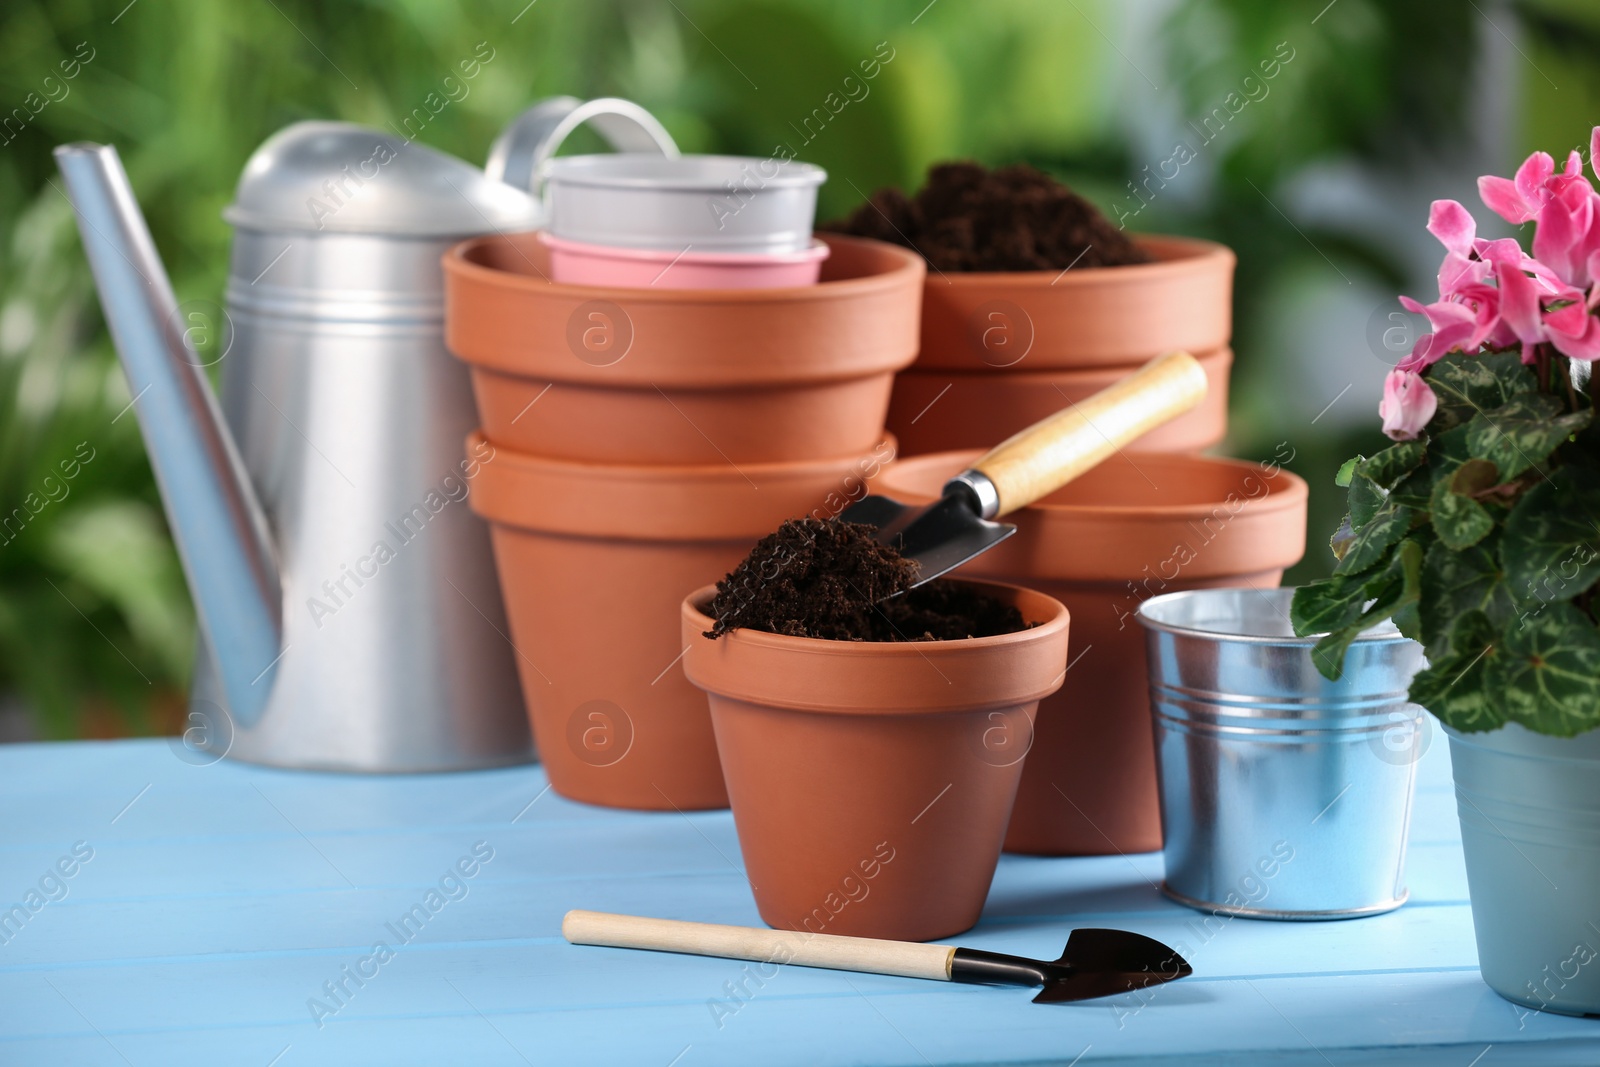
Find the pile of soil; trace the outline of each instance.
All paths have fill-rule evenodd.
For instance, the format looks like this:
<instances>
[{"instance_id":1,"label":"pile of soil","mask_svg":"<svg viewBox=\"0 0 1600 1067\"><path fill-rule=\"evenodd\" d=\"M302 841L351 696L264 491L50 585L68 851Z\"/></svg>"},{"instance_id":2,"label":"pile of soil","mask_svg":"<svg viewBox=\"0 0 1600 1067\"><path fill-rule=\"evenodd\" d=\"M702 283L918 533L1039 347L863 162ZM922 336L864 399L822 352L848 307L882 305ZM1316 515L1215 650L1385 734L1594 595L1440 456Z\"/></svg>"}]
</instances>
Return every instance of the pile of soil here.
<instances>
[{"instance_id":1,"label":"pile of soil","mask_svg":"<svg viewBox=\"0 0 1600 1067\"><path fill-rule=\"evenodd\" d=\"M917 250L935 268L944 272L1064 270L1069 267L1108 267L1150 262L1150 257L1093 205L1050 176L1024 163L990 170L975 162L952 162L931 167L924 188L911 199L895 188L879 189L848 218L819 226L824 231L873 238Z\"/></svg>"},{"instance_id":2,"label":"pile of soil","mask_svg":"<svg viewBox=\"0 0 1600 1067\"><path fill-rule=\"evenodd\" d=\"M803 519L788 521L757 544L750 555L717 585L717 593L705 610L716 622L704 636L715 638L741 627L791 636L854 641L930 641L992 636L1024 629L1028 627L1017 608L940 578L913 589L918 564L875 540L875 527L847 522Z\"/></svg>"}]
</instances>

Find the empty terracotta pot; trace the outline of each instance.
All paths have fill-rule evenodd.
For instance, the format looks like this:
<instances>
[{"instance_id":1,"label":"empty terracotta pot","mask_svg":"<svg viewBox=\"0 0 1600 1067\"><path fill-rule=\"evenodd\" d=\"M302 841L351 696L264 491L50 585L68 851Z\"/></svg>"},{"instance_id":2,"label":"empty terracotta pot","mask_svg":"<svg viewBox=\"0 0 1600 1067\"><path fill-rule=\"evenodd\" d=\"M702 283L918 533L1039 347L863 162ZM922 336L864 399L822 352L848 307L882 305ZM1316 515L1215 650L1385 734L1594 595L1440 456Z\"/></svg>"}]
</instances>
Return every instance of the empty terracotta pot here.
<instances>
[{"instance_id":1,"label":"empty terracotta pot","mask_svg":"<svg viewBox=\"0 0 1600 1067\"><path fill-rule=\"evenodd\" d=\"M1102 390L1138 368L1132 365L1030 373L965 373L913 368L896 376L887 423L899 439L902 455L992 446L1061 409ZM1207 396L1198 407L1138 439L1127 450L1141 452L1194 452L1218 443L1226 435L1231 349L1224 348L1208 353L1195 353L1208 379Z\"/></svg>"},{"instance_id":2,"label":"empty terracotta pot","mask_svg":"<svg viewBox=\"0 0 1600 1067\"><path fill-rule=\"evenodd\" d=\"M798 638L740 629L714 641L703 636L712 621L700 610L715 590L702 588L682 602L685 675L707 693L746 870L762 919L775 928L904 940L929 940L958 934L976 924L989 889L1022 766L1021 739L1027 737L1039 700L1059 688L1067 656L1068 614L1060 603L1038 592L986 582L968 582L1016 606L1034 627L1014 633L970 640L904 643L854 642Z\"/></svg>"},{"instance_id":3,"label":"empty terracotta pot","mask_svg":"<svg viewBox=\"0 0 1600 1067\"><path fill-rule=\"evenodd\" d=\"M488 520L522 685L538 749L554 790L568 798L596 804L639 809L707 809L727 806L727 798L704 697L685 681L680 666L679 607L684 591L726 575L756 541L788 518L831 507L830 498L859 492L893 456L893 443L882 441L877 451L843 459L784 464L720 464L713 467L607 466L531 457L473 435L467 453L484 459L469 496L473 510Z\"/></svg>"},{"instance_id":4,"label":"empty terracotta pot","mask_svg":"<svg viewBox=\"0 0 1600 1067\"><path fill-rule=\"evenodd\" d=\"M953 371L1037 371L1139 363L1174 348L1197 353L1218 349L1230 341L1232 279L1236 256L1221 244L1186 238L1141 235L1136 241L1157 260L1148 264L1060 271L933 273L927 279L922 311L922 345L917 368Z\"/></svg>"},{"instance_id":5,"label":"empty terracotta pot","mask_svg":"<svg viewBox=\"0 0 1600 1067\"><path fill-rule=\"evenodd\" d=\"M1005 844L1006 850L1055 856L1155 851L1162 843L1142 628L1133 619L1142 600L1169 591L1216 586L1277 586L1284 569L1301 559L1305 547L1307 488L1303 480L1275 465L1181 455L1133 454L1114 457L1054 494L1006 518L1018 526L1017 534L961 568L959 574L1025 583L1065 603L1073 619L1073 658L1060 691L1042 702ZM932 499L950 476L970 465L977 452L925 455L895 463L874 490L908 502Z\"/></svg>"},{"instance_id":6,"label":"empty terracotta pot","mask_svg":"<svg viewBox=\"0 0 1600 1067\"><path fill-rule=\"evenodd\" d=\"M831 237L819 284L769 289L673 290L561 285L548 281L548 251L532 233L474 239L453 247L444 257L447 346L470 366L483 430L490 442L533 454L592 463L739 464L847 457L869 451L880 438L894 372L915 358L924 262L915 253L876 241Z\"/></svg>"}]
</instances>

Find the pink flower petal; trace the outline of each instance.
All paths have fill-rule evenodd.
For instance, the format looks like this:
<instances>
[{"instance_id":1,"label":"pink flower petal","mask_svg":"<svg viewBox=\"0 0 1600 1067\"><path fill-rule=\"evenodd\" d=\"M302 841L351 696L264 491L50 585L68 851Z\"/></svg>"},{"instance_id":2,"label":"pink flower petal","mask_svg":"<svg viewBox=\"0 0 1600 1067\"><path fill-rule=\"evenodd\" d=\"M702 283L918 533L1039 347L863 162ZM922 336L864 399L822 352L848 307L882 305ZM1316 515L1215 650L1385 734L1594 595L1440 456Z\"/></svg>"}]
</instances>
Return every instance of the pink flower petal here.
<instances>
[{"instance_id":1,"label":"pink flower petal","mask_svg":"<svg viewBox=\"0 0 1600 1067\"><path fill-rule=\"evenodd\" d=\"M1574 254L1586 233L1589 219L1582 216L1582 208L1575 212L1563 198L1553 198L1540 210L1533 240L1533 256L1550 269L1563 283L1575 285L1579 268L1574 262Z\"/></svg>"},{"instance_id":2,"label":"pink flower petal","mask_svg":"<svg viewBox=\"0 0 1600 1067\"><path fill-rule=\"evenodd\" d=\"M1472 251L1476 229L1475 220L1463 205L1453 200L1437 200L1432 203L1427 228L1450 252L1464 256Z\"/></svg>"},{"instance_id":3,"label":"pink flower petal","mask_svg":"<svg viewBox=\"0 0 1600 1067\"><path fill-rule=\"evenodd\" d=\"M1515 185L1525 200L1536 206L1540 201L1539 196L1546 182L1554 174L1554 160L1548 153L1540 151L1531 154L1518 169L1515 176Z\"/></svg>"},{"instance_id":4,"label":"pink flower petal","mask_svg":"<svg viewBox=\"0 0 1600 1067\"><path fill-rule=\"evenodd\" d=\"M1386 377L1379 413L1383 421L1383 431L1394 440L1413 440L1432 418L1437 409L1437 398L1425 381L1414 372L1397 368Z\"/></svg>"},{"instance_id":5,"label":"pink flower petal","mask_svg":"<svg viewBox=\"0 0 1600 1067\"><path fill-rule=\"evenodd\" d=\"M1503 321L1510 325L1517 337L1526 346L1545 340L1545 335L1538 292L1532 279L1520 270L1505 263L1498 263L1495 269L1501 297L1500 312Z\"/></svg>"},{"instance_id":6,"label":"pink flower petal","mask_svg":"<svg viewBox=\"0 0 1600 1067\"><path fill-rule=\"evenodd\" d=\"M1566 312L1579 312L1578 318L1583 324L1580 332L1551 331L1551 341L1554 347L1569 358L1592 363L1600 359L1600 318L1588 313L1582 304L1570 306L1548 317L1546 322Z\"/></svg>"},{"instance_id":7,"label":"pink flower petal","mask_svg":"<svg viewBox=\"0 0 1600 1067\"><path fill-rule=\"evenodd\" d=\"M1478 187L1481 198L1486 206L1508 222L1519 224L1532 219L1536 213L1536 208L1523 196L1514 182L1509 179L1495 176L1483 176L1478 179Z\"/></svg>"},{"instance_id":8,"label":"pink flower petal","mask_svg":"<svg viewBox=\"0 0 1600 1067\"><path fill-rule=\"evenodd\" d=\"M1477 240L1474 247L1480 259L1492 264L1502 262L1520 265L1526 256L1520 242L1515 238L1504 238L1493 240Z\"/></svg>"},{"instance_id":9,"label":"pink flower petal","mask_svg":"<svg viewBox=\"0 0 1600 1067\"><path fill-rule=\"evenodd\" d=\"M1600 178L1600 125L1592 129L1590 147L1590 164L1595 173L1597 178Z\"/></svg>"}]
</instances>

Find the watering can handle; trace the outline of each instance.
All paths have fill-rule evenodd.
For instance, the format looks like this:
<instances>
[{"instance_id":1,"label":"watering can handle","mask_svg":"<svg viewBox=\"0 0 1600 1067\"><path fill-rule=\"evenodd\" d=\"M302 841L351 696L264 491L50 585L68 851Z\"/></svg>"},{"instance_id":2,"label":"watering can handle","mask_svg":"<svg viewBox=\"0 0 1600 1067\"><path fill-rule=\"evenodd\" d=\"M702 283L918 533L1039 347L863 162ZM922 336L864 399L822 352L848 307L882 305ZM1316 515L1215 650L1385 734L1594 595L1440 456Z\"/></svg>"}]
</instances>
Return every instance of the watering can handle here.
<instances>
[{"instance_id":1,"label":"watering can handle","mask_svg":"<svg viewBox=\"0 0 1600 1067\"><path fill-rule=\"evenodd\" d=\"M612 147L621 152L654 153L673 158L680 155L674 140L657 119L640 105L620 98L599 98L584 102L570 95L546 99L524 111L493 143L486 166L487 176L540 195L544 166L576 128L587 123L593 126Z\"/></svg>"}]
</instances>

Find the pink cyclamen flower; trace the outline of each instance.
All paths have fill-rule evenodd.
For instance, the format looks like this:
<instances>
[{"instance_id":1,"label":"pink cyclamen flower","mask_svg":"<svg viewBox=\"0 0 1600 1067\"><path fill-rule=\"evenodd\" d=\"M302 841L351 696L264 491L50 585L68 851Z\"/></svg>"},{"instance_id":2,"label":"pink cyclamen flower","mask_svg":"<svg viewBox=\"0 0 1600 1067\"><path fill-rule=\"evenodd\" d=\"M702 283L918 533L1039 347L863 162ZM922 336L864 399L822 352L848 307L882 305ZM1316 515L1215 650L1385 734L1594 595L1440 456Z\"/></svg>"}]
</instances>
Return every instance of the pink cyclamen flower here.
<instances>
[{"instance_id":1,"label":"pink cyclamen flower","mask_svg":"<svg viewBox=\"0 0 1600 1067\"><path fill-rule=\"evenodd\" d=\"M1573 359L1592 363L1600 359L1600 318L1592 314L1581 292L1574 290L1564 296L1571 301L1555 311L1545 311L1543 320L1548 339L1556 350Z\"/></svg>"},{"instance_id":2,"label":"pink cyclamen flower","mask_svg":"<svg viewBox=\"0 0 1600 1067\"><path fill-rule=\"evenodd\" d=\"M1600 251L1600 197L1583 173L1581 155L1572 150L1561 173L1556 173L1553 159L1547 153L1535 152L1518 169L1515 179L1486 176L1479 178L1479 190L1485 204L1514 225L1537 219L1532 248L1534 259L1546 269L1533 272L1542 278L1548 274L1561 284L1587 289L1597 278L1588 266L1593 253ZM1593 155L1600 145L1600 126L1591 133L1591 166L1597 165ZM1448 254L1442 274L1459 270Z\"/></svg>"},{"instance_id":3,"label":"pink cyclamen flower","mask_svg":"<svg viewBox=\"0 0 1600 1067\"><path fill-rule=\"evenodd\" d=\"M1447 352L1459 348L1469 351L1476 349L1467 347L1475 331L1475 316L1473 308L1461 301L1445 299L1425 306L1409 297L1400 296L1400 303L1410 312L1424 315L1428 320L1432 332L1420 335L1410 354L1397 365L1397 369L1416 372L1439 361Z\"/></svg>"},{"instance_id":4,"label":"pink cyclamen flower","mask_svg":"<svg viewBox=\"0 0 1600 1067\"><path fill-rule=\"evenodd\" d=\"M1414 440L1432 418L1437 409L1437 399L1431 388L1417 373L1397 368L1386 377L1383 395L1379 410L1384 432L1393 440Z\"/></svg>"},{"instance_id":5,"label":"pink cyclamen flower","mask_svg":"<svg viewBox=\"0 0 1600 1067\"><path fill-rule=\"evenodd\" d=\"M1486 206L1511 223L1520 224L1534 219L1542 202L1542 192L1546 182L1554 173L1554 161L1547 152L1533 152L1518 169L1514 180L1495 176L1483 176L1478 179L1479 192Z\"/></svg>"}]
</instances>

